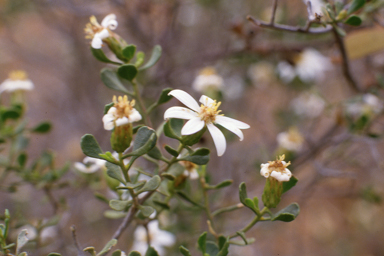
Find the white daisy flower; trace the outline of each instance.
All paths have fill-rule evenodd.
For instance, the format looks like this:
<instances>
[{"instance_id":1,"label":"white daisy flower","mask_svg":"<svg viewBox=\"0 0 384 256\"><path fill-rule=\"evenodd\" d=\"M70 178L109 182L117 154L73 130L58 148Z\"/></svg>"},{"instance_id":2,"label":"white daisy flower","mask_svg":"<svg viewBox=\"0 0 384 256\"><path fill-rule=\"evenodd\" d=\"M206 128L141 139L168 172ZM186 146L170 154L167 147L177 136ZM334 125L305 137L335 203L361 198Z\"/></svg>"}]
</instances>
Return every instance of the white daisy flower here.
<instances>
[{"instance_id":1,"label":"white daisy flower","mask_svg":"<svg viewBox=\"0 0 384 256\"><path fill-rule=\"evenodd\" d=\"M346 106L346 113L354 117L359 117L365 114L368 115L376 114L380 113L383 109L384 106L382 100L381 100L376 96L372 94L368 93L369 94L364 94L360 101L357 101L350 103Z\"/></svg>"},{"instance_id":2,"label":"white daisy flower","mask_svg":"<svg viewBox=\"0 0 384 256\"><path fill-rule=\"evenodd\" d=\"M288 150L297 152L301 150L303 145L304 139L300 133L296 128L290 128L288 132L284 132L280 133L277 135L277 139L279 146L283 148Z\"/></svg>"},{"instance_id":3,"label":"white daisy flower","mask_svg":"<svg viewBox=\"0 0 384 256\"><path fill-rule=\"evenodd\" d=\"M292 175L289 169L285 168L290 165L290 162L287 163L284 161L285 155L279 156L279 160L273 161L269 161L269 162L265 164L261 164L261 169L260 174L266 178L272 177L280 182L287 181L289 181Z\"/></svg>"},{"instance_id":4,"label":"white daisy flower","mask_svg":"<svg viewBox=\"0 0 384 256\"><path fill-rule=\"evenodd\" d=\"M213 124L218 124L222 126L237 135L242 142L243 138L243 132L239 129L247 129L251 127L247 124L242 122L219 114L221 112L218 108L222 102L217 102L206 96L202 95L200 99L201 107L193 98L193 97L184 91L180 90L173 90L168 94L173 96L189 108L189 109L182 107L170 107L164 114L164 119L174 118L190 120L183 126L181 133L183 135L190 135L202 130L206 125L215 143L218 156L222 156L226 149L226 141L222 132Z\"/></svg>"},{"instance_id":5,"label":"white daisy flower","mask_svg":"<svg viewBox=\"0 0 384 256\"><path fill-rule=\"evenodd\" d=\"M79 171L85 173L92 173L96 172L101 169L105 168L105 165L106 161L101 159L93 158L87 156L83 159L83 163L79 162L75 162L74 165L75 168Z\"/></svg>"},{"instance_id":6,"label":"white daisy flower","mask_svg":"<svg viewBox=\"0 0 384 256\"><path fill-rule=\"evenodd\" d=\"M5 92L3 91L10 92L11 92L19 90L31 90L35 87L31 80L27 78L27 74L24 71L20 70L14 70L16 71L12 71L9 75L9 78L4 81L4 82L0 84L0 93Z\"/></svg>"},{"instance_id":7,"label":"white daisy flower","mask_svg":"<svg viewBox=\"0 0 384 256\"><path fill-rule=\"evenodd\" d=\"M217 74L215 69L212 67L205 67L199 74L195 79L192 85L193 89L194 89L199 92L205 92L209 90L213 90L217 91L221 89L223 86L223 78Z\"/></svg>"},{"instance_id":8,"label":"white daisy flower","mask_svg":"<svg viewBox=\"0 0 384 256\"><path fill-rule=\"evenodd\" d=\"M114 106L109 109L107 113L103 117L104 129L108 130L112 130L116 126L120 126L131 123L139 121L143 118L138 111L133 107L135 104L135 100L129 101L126 95L123 97L119 96L117 100L115 95L113 98Z\"/></svg>"},{"instance_id":9,"label":"white daisy flower","mask_svg":"<svg viewBox=\"0 0 384 256\"><path fill-rule=\"evenodd\" d=\"M291 82L297 75L301 81L308 83L313 81L320 80L324 77L326 71L332 67L332 64L330 60L319 52L313 49L309 48L303 51L302 53L298 54L294 60L294 66L285 61L280 62L277 67L277 70L281 79L286 83Z\"/></svg>"},{"instance_id":10,"label":"white daisy flower","mask_svg":"<svg viewBox=\"0 0 384 256\"><path fill-rule=\"evenodd\" d=\"M148 247L148 236L150 240L149 242L152 247L158 252L160 256L165 256L165 251L164 247L169 247L174 245L176 241L175 235L170 232L159 229L159 222L156 220L149 222L147 227L148 229L148 235L146 229L142 226L137 227L134 233L134 237L135 239L131 250L137 251L144 255Z\"/></svg>"},{"instance_id":11,"label":"white daisy flower","mask_svg":"<svg viewBox=\"0 0 384 256\"><path fill-rule=\"evenodd\" d=\"M256 86L256 87L263 88L273 83L273 82L275 75L274 66L270 63L266 61L261 61L259 62L251 65L249 68L247 72L249 77L252 82L252 84Z\"/></svg>"},{"instance_id":12,"label":"white daisy flower","mask_svg":"<svg viewBox=\"0 0 384 256\"><path fill-rule=\"evenodd\" d=\"M315 94L307 92L305 92L300 95L291 102L291 106L294 112L299 116L307 117L311 117L313 118L319 116L323 111L326 105L325 101L319 96Z\"/></svg>"},{"instance_id":13,"label":"white daisy flower","mask_svg":"<svg viewBox=\"0 0 384 256\"><path fill-rule=\"evenodd\" d=\"M101 25L98 23L95 16L91 16L90 19L90 23L87 24L85 29L84 29L86 34L86 38L91 39L92 39L91 46L95 49L100 49L102 46L103 40L111 35L111 30L115 30L117 27L118 23L116 20L116 15L114 14L109 14L102 20Z\"/></svg>"}]
</instances>

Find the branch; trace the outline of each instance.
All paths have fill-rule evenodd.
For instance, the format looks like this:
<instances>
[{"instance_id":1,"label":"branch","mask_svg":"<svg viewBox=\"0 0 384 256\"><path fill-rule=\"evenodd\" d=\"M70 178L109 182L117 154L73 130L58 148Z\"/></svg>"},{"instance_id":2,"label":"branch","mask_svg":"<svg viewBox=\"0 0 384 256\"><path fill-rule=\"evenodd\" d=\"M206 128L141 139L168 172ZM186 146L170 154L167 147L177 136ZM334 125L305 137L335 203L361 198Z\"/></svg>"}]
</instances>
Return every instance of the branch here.
<instances>
[{"instance_id":1,"label":"branch","mask_svg":"<svg viewBox=\"0 0 384 256\"><path fill-rule=\"evenodd\" d=\"M84 252L81 249L77 240L76 232L76 228L73 224L70 228L72 233L72 238L75 246L78 252L78 256L85 256Z\"/></svg>"},{"instance_id":2,"label":"branch","mask_svg":"<svg viewBox=\"0 0 384 256\"><path fill-rule=\"evenodd\" d=\"M343 40L339 34L337 32L335 28L333 28L332 31L334 35L335 39L341 54L342 58L343 61L342 66L343 73L347 81L352 89L356 92L362 92L362 88L361 90L357 83L352 76L351 71L350 73L349 60L346 51L345 46Z\"/></svg>"},{"instance_id":3,"label":"branch","mask_svg":"<svg viewBox=\"0 0 384 256\"><path fill-rule=\"evenodd\" d=\"M138 209L134 206L132 206L125 217L123 221L120 225L117 230L114 234L112 238L112 239L116 239L118 240L122 233L128 226L132 221L134 219L134 215L135 215Z\"/></svg>"},{"instance_id":4,"label":"branch","mask_svg":"<svg viewBox=\"0 0 384 256\"><path fill-rule=\"evenodd\" d=\"M330 32L333 29L332 26L328 25L324 28L310 28L309 29L308 24L304 28L297 26L282 25L282 24L267 23L256 19L249 15L248 14L247 19L259 27L282 31L298 33L315 34L321 34ZM310 26L313 23L309 23Z\"/></svg>"},{"instance_id":5,"label":"branch","mask_svg":"<svg viewBox=\"0 0 384 256\"><path fill-rule=\"evenodd\" d=\"M272 8L272 12L270 24L274 24L275 20L275 16L277 7L278 0L274 0L273 6Z\"/></svg>"}]
</instances>

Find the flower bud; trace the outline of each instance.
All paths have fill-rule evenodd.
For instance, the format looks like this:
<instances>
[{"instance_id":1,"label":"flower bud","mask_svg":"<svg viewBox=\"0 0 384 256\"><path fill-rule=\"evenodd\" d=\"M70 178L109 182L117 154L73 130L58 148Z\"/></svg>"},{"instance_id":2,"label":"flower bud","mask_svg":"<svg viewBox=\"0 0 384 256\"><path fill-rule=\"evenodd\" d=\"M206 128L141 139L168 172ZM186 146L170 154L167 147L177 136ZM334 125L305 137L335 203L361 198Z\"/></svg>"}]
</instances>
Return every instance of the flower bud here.
<instances>
[{"instance_id":1,"label":"flower bud","mask_svg":"<svg viewBox=\"0 0 384 256\"><path fill-rule=\"evenodd\" d=\"M130 145L132 140L133 133L132 129L132 125L133 124L129 123L128 124L120 126L116 126L112 133L110 141L111 143L112 149L119 153L121 153L125 151Z\"/></svg>"}]
</instances>

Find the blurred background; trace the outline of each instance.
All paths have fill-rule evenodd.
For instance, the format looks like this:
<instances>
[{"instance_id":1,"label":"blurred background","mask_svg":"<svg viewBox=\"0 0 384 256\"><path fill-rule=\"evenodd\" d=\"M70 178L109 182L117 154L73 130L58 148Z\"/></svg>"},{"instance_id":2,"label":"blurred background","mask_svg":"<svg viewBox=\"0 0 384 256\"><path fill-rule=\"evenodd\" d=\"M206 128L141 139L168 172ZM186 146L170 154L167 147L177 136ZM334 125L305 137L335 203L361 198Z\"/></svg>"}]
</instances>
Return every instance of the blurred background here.
<instances>
[{"instance_id":1,"label":"blurred background","mask_svg":"<svg viewBox=\"0 0 384 256\"><path fill-rule=\"evenodd\" d=\"M255 238L255 243L246 247L231 246L230 255L384 255L382 236L384 232L383 206L381 200L384 178L382 137L384 125L382 106L384 79L384 47L370 47L370 40L384 46L383 10L376 8L365 17L363 25L357 28L346 26L347 35L344 39L351 57L350 66L354 78L364 93L353 91L343 75L341 54L332 33L317 35L297 34L258 28L246 19L247 14L265 21L270 21L272 1L250 0L59 0L0 0L0 79L4 81L13 69L25 69L36 88L28 94L28 119L32 126L44 120L52 120L53 130L46 136L32 135L29 154L31 158L47 148L56 152L58 165L70 162L82 161L84 157L79 144L81 136L87 133L93 134L104 150L110 150L109 132L104 130L101 120L104 107L116 93L104 86L100 79L100 69L107 65L97 61L90 52L90 41L85 39L84 28L92 14L100 21L108 14L115 13L119 24L115 32L149 56L154 45L160 44L164 53L156 65L138 77L142 94L148 105L157 98L162 89L169 87L183 89L198 99L202 93L195 91L192 85L201 70L209 66L223 79L223 84L216 96L222 101L221 108L226 115L250 124L252 128L244 131L245 140L241 142L231 134L226 134L228 145L225 155L217 158L211 137L206 134L200 144L211 149L212 153L207 169L212 183L216 184L225 179L234 179L234 184L218 193L212 193L213 209L238 203L238 184L246 180L249 196L261 196L265 180L260 174L260 164L273 160L282 152L292 161L290 169L300 182L283 197L279 207L283 208L292 202L297 202L302 209L298 218L290 223L258 223L246 236ZM102 174L86 175L76 172L73 166L65 178L72 186L55 191L54 197L65 199L66 210L62 214L57 228L48 235L49 242L37 249L31 246L30 255L45 255L52 250L67 255L75 254L69 226L76 225L78 238L82 247L94 246L98 249L109 240L121 221L103 217L109 206L94 197L94 191L108 195ZM50 219L53 215L52 209L42 192L24 184L14 193L0 191L0 212L7 208L16 216L32 224L41 219ZM196 240L203 230L207 230L205 213L190 207L193 212L175 208L175 213L165 214L162 227L177 234L177 245L184 244L197 255ZM301 0L280 0L276 15L276 22L293 26L304 25L307 19L307 7ZM216 222L217 231L231 233L243 227L254 214L248 209L223 214ZM300 147L288 149L277 140L278 135L293 128L299 135ZM316 95L323 103L315 104L318 114L306 113L297 99L306 94ZM115 247L128 252L131 246L134 227L130 227ZM155 129L162 124L164 110L179 103L173 100L151 115ZM370 122L361 129L354 128L361 115L368 116ZM347 110L356 102L365 107L363 112ZM317 58L304 61L304 54L309 48ZM375 103L367 103L364 97L368 93L376 96ZM176 246L168 255L179 255ZM172 142L162 137L159 145ZM304 67L310 71L299 71ZM371 4L381 1L367 1Z\"/></svg>"}]
</instances>

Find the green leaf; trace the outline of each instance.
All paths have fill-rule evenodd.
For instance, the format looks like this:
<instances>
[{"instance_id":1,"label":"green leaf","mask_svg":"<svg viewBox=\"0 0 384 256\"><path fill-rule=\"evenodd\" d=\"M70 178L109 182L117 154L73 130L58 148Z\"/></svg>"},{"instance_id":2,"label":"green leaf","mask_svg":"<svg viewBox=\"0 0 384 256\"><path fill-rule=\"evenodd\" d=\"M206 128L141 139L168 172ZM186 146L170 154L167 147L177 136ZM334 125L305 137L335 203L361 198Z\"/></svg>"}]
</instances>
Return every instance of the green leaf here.
<instances>
[{"instance_id":1,"label":"green leaf","mask_svg":"<svg viewBox=\"0 0 384 256\"><path fill-rule=\"evenodd\" d=\"M246 246L247 244L248 246L248 242L244 232L240 231L236 232L236 234L238 234L243 240Z\"/></svg>"},{"instance_id":2,"label":"green leaf","mask_svg":"<svg viewBox=\"0 0 384 256\"><path fill-rule=\"evenodd\" d=\"M167 178L167 179L172 181L176 179L177 178L173 175L168 173L162 173L161 176L165 178Z\"/></svg>"},{"instance_id":3,"label":"green leaf","mask_svg":"<svg viewBox=\"0 0 384 256\"><path fill-rule=\"evenodd\" d=\"M137 68L134 65L130 64L126 64L122 65L118 68L117 73L119 76L127 80L132 81L136 76L138 72Z\"/></svg>"},{"instance_id":4,"label":"green leaf","mask_svg":"<svg viewBox=\"0 0 384 256\"><path fill-rule=\"evenodd\" d=\"M27 256L29 255L25 252L23 252L17 255L18 256ZM61 256L61 254L58 254L59 255ZM55 255L55 254L54 253L54 255ZM56 255L57 255L57 254L56 254Z\"/></svg>"},{"instance_id":5,"label":"green leaf","mask_svg":"<svg viewBox=\"0 0 384 256\"><path fill-rule=\"evenodd\" d=\"M52 252L47 255L49 256L61 256L61 254L60 253Z\"/></svg>"},{"instance_id":6,"label":"green leaf","mask_svg":"<svg viewBox=\"0 0 384 256\"><path fill-rule=\"evenodd\" d=\"M362 22L361 18L355 15L353 15L349 17L344 23L352 26L360 26Z\"/></svg>"},{"instance_id":7,"label":"green leaf","mask_svg":"<svg viewBox=\"0 0 384 256\"><path fill-rule=\"evenodd\" d=\"M164 89L163 89L157 102L157 105L163 104L167 102L173 98L173 96L168 95L170 91L174 90L171 88L166 88Z\"/></svg>"},{"instance_id":8,"label":"green leaf","mask_svg":"<svg viewBox=\"0 0 384 256\"><path fill-rule=\"evenodd\" d=\"M202 251L203 255L206 251L206 242L207 232L203 232L205 233L202 233L198 239L198 243L199 249Z\"/></svg>"},{"instance_id":9,"label":"green leaf","mask_svg":"<svg viewBox=\"0 0 384 256\"><path fill-rule=\"evenodd\" d=\"M148 152L147 155L153 158L158 160L162 158L162 156L161 152L157 146L156 146Z\"/></svg>"},{"instance_id":10,"label":"green leaf","mask_svg":"<svg viewBox=\"0 0 384 256\"><path fill-rule=\"evenodd\" d=\"M117 250L113 252L112 255L113 256L121 256L121 250Z\"/></svg>"},{"instance_id":11,"label":"green leaf","mask_svg":"<svg viewBox=\"0 0 384 256\"><path fill-rule=\"evenodd\" d=\"M101 201L109 204L109 201L107 197L106 197L102 194L98 192L94 192L94 196L99 200Z\"/></svg>"},{"instance_id":12,"label":"green leaf","mask_svg":"<svg viewBox=\"0 0 384 256\"><path fill-rule=\"evenodd\" d=\"M152 247L150 246L147 250L145 256L159 256L158 252Z\"/></svg>"},{"instance_id":13,"label":"green leaf","mask_svg":"<svg viewBox=\"0 0 384 256\"><path fill-rule=\"evenodd\" d=\"M112 199L112 200L109 201L109 206L114 210L119 211L123 211L128 207L132 205L132 201L125 201Z\"/></svg>"},{"instance_id":14,"label":"green leaf","mask_svg":"<svg viewBox=\"0 0 384 256\"><path fill-rule=\"evenodd\" d=\"M35 127L31 129L32 132L41 133L46 133L50 131L52 126L50 122L45 122L41 123Z\"/></svg>"},{"instance_id":15,"label":"green leaf","mask_svg":"<svg viewBox=\"0 0 384 256\"><path fill-rule=\"evenodd\" d=\"M102 82L109 88L113 90L125 93L130 95L131 93L130 91L126 89L126 88L122 83L115 72L107 68L103 68L100 74ZM106 113L107 112L103 113L106 114Z\"/></svg>"},{"instance_id":16,"label":"green leaf","mask_svg":"<svg viewBox=\"0 0 384 256\"><path fill-rule=\"evenodd\" d=\"M220 250L223 249L223 248L228 241L229 240L225 237L221 235L220 237L219 235L218 242L219 248Z\"/></svg>"},{"instance_id":17,"label":"green leaf","mask_svg":"<svg viewBox=\"0 0 384 256\"><path fill-rule=\"evenodd\" d=\"M210 150L206 148L200 148L189 155L180 159L180 160L189 161L198 165L204 165L208 163L209 162L209 158Z\"/></svg>"},{"instance_id":18,"label":"green leaf","mask_svg":"<svg viewBox=\"0 0 384 256\"><path fill-rule=\"evenodd\" d=\"M298 181L298 179L294 176L292 176L289 181L285 182L283 182L283 189L282 193L284 193L291 189L291 188L295 186Z\"/></svg>"},{"instance_id":19,"label":"green leaf","mask_svg":"<svg viewBox=\"0 0 384 256\"><path fill-rule=\"evenodd\" d=\"M171 147L167 145L164 146L164 147L167 152L173 156L178 157L178 155L179 155L177 151Z\"/></svg>"},{"instance_id":20,"label":"green leaf","mask_svg":"<svg viewBox=\"0 0 384 256\"><path fill-rule=\"evenodd\" d=\"M350 6L347 12L348 15L352 13L353 13L361 8L365 5L366 1L364 0L353 0L353 1Z\"/></svg>"},{"instance_id":21,"label":"green leaf","mask_svg":"<svg viewBox=\"0 0 384 256\"><path fill-rule=\"evenodd\" d=\"M155 199L154 201L153 199L153 203L156 205L161 207L162 208L167 209L165 210L170 210L170 207L168 203L159 201Z\"/></svg>"},{"instance_id":22,"label":"green leaf","mask_svg":"<svg viewBox=\"0 0 384 256\"><path fill-rule=\"evenodd\" d=\"M253 200L249 198L245 198L245 206L246 206L252 210L255 214L258 214L258 209L257 211L256 205L255 205Z\"/></svg>"},{"instance_id":23,"label":"green leaf","mask_svg":"<svg viewBox=\"0 0 384 256\"><path fill-rule=\"evenodd\" d=\"M346 31L338 26L334 25L336 26L333 26L336 31L341 37L345 37L346 35Z\"/></svg>"},{"instance_id":24,"label":"green leaf","mask_svg":"<svg viewBox=\"0 0 384 256\"><path fill-rule=\"evenodd\" d=\"M132 152L127 154L127 156L140 156L145 154L155 147L157 139L157 137L156 132L152 129L145 126L139 129L136 136L134 143L133 150Z\"/></svg>"},{"instance_id":25,"label":"green leaf","mask_svg":"<svg viewBox=\"0 0 384 256\"><path fill-rule=\"evenodd\" d=\"M22 229L18 235L17 239L16 254L19 254L20 251L23 246L28 242L27 233L27 229L23 229L23 231Z\"/></svg>"},{"instance_id":26,"label":"green leaf","mask_svg":"<svg viewBox=\"0 0 384 256\"><path fill-rule=\"evenodd\" d=\"M185 256L192 256L189 251L188 249L183 246L180 246L179 249L181 253Z\"/></svg>"},{"instance_id":27,"label":"green leaf","mask_svg":"<svg viewBox=\"0 0 384 256\"><path fill-rule=\"evenodd\" d=\"M27 154L24 152L22 153L18 156L17 161L20 167L24 167L26 163L27 159Z\"/></svg>"},{"instance_id":28,"label":"green leaf","mask_svg":"<svg viewBox=\"0 0 384 256\"><path fill-rule=\"evenodd\" d=\"M219 253L219 249L217 245L212 241L207 241L206 244L206 254L209 255L215 256Z\"/></svg>"},{"instance_id":29,"label":"green leaf","mask_svg":"<svg viewBox=\"0 0 384 256\"><path fill-rule=\"evenodd\" d=\"M4 122L5 121L8 119L17 119L21 116L21 112L17 110L7 110L2 113L1 114L1 118Z\"/></svg>"},{"instance_id":30,"label":"green leaf","mask_svg":"<svg viewBox=\"0 0 384 256\"><path fill-rule=\"evenodd\" d=\"M107 170L107 175L110 177L115 179L124 184L126 182L122 176L121 170L120 167L114 164L107 162L105 166L106 166Z\"/></svg>"},{"instance_id":31,"label":"green leaf","mask_svg":"<svg viewBox=\"0 0 384 256\"><path fill-rule=\"evenodd\" d=\"M247 196L246 186L244 182L242 182L239 187L239 192L240 202L244 205L246 205L245 198L246 200Z\"/></svg>"},{"instance_id":32,"label":"green leaf","mask_svg":"<svg viewBox=\"0 0 384 256\"><path fill-rule=\"evenodd\" d=\"M95 49L91 47L91 51L94 57L98 60L105 63L110 63L112 64L121 65L122 63L115 62L111 60L108 58L107 57L104 53L102 49Z\"/></svg>"},{"instance_id":33,"label":"green leaf","mask_svg":"<svg viewBox=\"0 0 384 256\"><path fill-rule=\"evenodd\" d=\"M94 136L90 134L87 134L82 137L80 142L81 146L81 148L84 154L90 157L102 159L104 159L98 155L103 153L99 145Z\"/></svg>"},{"instance_id":34,"label":"green leaf","mask_svg":"<svg viewBox=\"0 0 384 256\"><path fill-rule=\"evenodd\" d=\"M130 252L131 253L127 256L141 256L141 254L140 253L136 251L134 251Z\"/></svg>"},{"instance_id":35,"label":"green leaf","mask_svg":"<svg viewBox=\"0 0 384 256\"><path fill-rule=\"evenodd\" d=\"M210 185L206 188L209 189L219 189L229 186L233 183L233 180L224 180L224 181L216 185Z\"/></svg>"},{"instance_id":36,"label":"green leaf","mask_svg":"<svg viewBox=\"0 0 384 256\"><path fill-rule=\"evenodd\" d=\"M189 135L183 135L181 138L182 143L185 145L192 146L200 141L200 140L202 136L205 132L207 130L206 125L205 127L196 133Z\"/></svg>"},{"instance_id":37,"label":"green leaf","mask_svg":"<svg viewBox=\"0 0 384 256\"><path fill-rule=\"evenodd\" d=\"M140 51L138 53L137 51L136 58L135 66L138 67L142 65L144 61L145 56L144 52Z\"/></svg>"},{"instance_id":38,"label":"green leaf","mask_svg":"<svg viewBox=\"0 0 384 256\"><path fill-rule=\"evenodd\" d=\"M126 213L119 211L111 210L107 210L104 212L104 216L107 218L112 219L118 219L122 218L126 216Z\"/></svg>"},{"instance_id":39,"label":"green leaf","mask_svg":"<svg viewBox=\"0 0 384 256\"><path fill-rule=\"evenodd\" d=\"M218 254L215 255L218 256L224 256L228 255L229 251L228 250L229 246L229 242L227 241L220 250Z\"/></svg>"},{"instance_id":40,"label":"green leaf","mask_svg":"<svg viewBox=\"0 0 384 256\"><path fill-rule=\"evenodd\" d=\"M168 137L179 140L181 140L181 129L184 124L183 120L179 119L172 119L174 118L170 119L164 124L164 134Z\"/></svg>"},{"instance_id":41,"label":"green leaf","mask_svg":"<svg viewBox=\"0 0 384 256\"><path fill-rule=\"evenodd\" d=\"M101 255L111 250L111 248L117 244L117 240L115 239L113 239L109 241L105 246L97 255Z\"/></svg>"},{"instance_id":42,"label":"green leaf","mask_svg":"<svg viewBox=\"0 0 384 256\"><path fill-rule=\"evenodd\" d=\"M128 61L132 59L134 57L136 50L136 46L131 44L131 45L126 46L122 51L123 56L128 59Z\"/></svg>"},{"instance_id":43,"label":"green leaf","mask_svg":"<svg viewBox=\"0 0 384 256\"><path fill-rule=\"evenodd\" d=\"M285 222L289 222L294 220L298 215L300 211L299 205L296 203L292 203L287 207L276 213L272 219L272 221L276 221L277 220Z\"/></svg>"},{"instance_id":44,"label":"green leaf","mask_svg":"<svg viewBox=\"0 0 384 256\"><path fill-rule=\"evenodd\" d=\"M87 247L82 250L86 252L87 252L93 256L96 256L96 252L94 247Z\"/></svg>"},{"instance_id":45,"label":"green leaf","mask_svg":"<svg viewBox=\"0 0 384 256\"><path fill-rule=\"evenodd\" d=\"M205 207L196 202L189 197L188 195L181 191L177 191L177 195L178 195L183 199L192 204L201 208L205 208Z\"/></svg>"},{"instance_id":46,"label":"green leaf","mask_svg":"<svg viewBox=\"0 0 384 256\"><path fill-rule=\"evenodd\" d=\"M160 45L157 45L153 48L151 56L148 62L143 66L139 68L140 71L143 70L147 69L151 67L156 64L156 63L160 58L162 53L162 49Z\"/></svg>"},{"instance_id":47,"label":"green leaf","mask_svg":"<svg viewBox=\"0 0 384 256\"><path fill-rule=\"evenodd\" d=\"M159 187L161 182L161 178L157 175L155 175L147 181L143 187L138 191L135 193L139 194L146 191L151 191L155 190Z\"/></svg>"},{"instance_id":48,"label":"green leaf","mask_svg":"<svg viewBox=\"0 0 384 256\"><path fill-rule=\"evenodd\" d=\"M143 186L146 182L147 181L139 181L139 182L132 184L134 183L126 183L126 186L122 187L121 186L117 189L135 189Z\"/></svg>"},{"instance_id":49,"label":"green leaf","mask_svg":"<svg viewBox=\"0 0 384 256\"><path fill-rule=\"evenodd\" d=\"M149 206L138 205L140 206L137 207L139 207L141 214L145 217L149 217L154 211L155 213L155 209L153 207Z\"/></svg>"}]
</instances>

